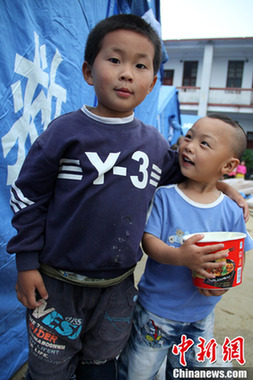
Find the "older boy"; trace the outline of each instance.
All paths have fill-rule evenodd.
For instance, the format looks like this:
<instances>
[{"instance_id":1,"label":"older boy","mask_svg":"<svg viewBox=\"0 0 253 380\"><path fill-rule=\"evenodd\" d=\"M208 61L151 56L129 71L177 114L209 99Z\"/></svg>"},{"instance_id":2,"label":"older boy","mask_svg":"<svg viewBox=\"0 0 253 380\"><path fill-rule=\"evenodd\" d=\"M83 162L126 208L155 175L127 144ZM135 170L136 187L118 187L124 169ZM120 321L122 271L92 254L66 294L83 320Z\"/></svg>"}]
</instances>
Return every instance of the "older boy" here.
<instances>
[{"instance_id":1,"label":"older boy","mask_svg":"<svg viewBox=\"0 0 253 380\"><path fill-rule=\"evenodd\" d=\"M207 361L201 364L196 358L198 338L202 336L208 343L213 337L214 313L214 307L226 290L199 290L194 286L192 281L191 270L196 270L195 263L195 256L192 252L191 242L199 240L199 234L183 243L183 238L185 234L210 231L240 231L246 233L245 247L246 251L253 248L253 241L247 233L242 213L235 203L217 190L216 183L219 178L235 169L246 146L246 140L245 133L239 125L228 117L216 114L199 119L188 132L179 149L179 159L181 170L186 178L181 184L161 187L156 191L143 237L143 249L149 256L144 274L139 283L139 303L136 308L132 333L129 342L121 359L120 374L119 379L140 380L150 380L154 378L167 355L167 368L166 379L173 379L173 368L180 367L179 359L171 351L173 344L179 344L183 334L194 341L194 346L186 354L187 367L194 368L208 365ZM206 272L202 269L201 274L206 277Z\"/></svg>"},{"instance_id":2,"label":"older boy","mask_svg":"<svg viewBox=\"0 0 253 380\"><path fill-rule=\"evenodd\" d=\"M83 76L87 83L94 86L98 102L95 108L86 106L56 119L32 146L19 176L12 189L13 224L19 233L8 243L8 251L16 254L18 272L17 293L19 300L28 308L27 319L30 350L28 379L69 379L76 371L77 379L115 379L116 358L128 339L137 292L134 287L133 272L136 263L142 255L139 245L142 236L149 204L158 183L169 179L174 182L182 178L179 171L177 154L168 150L168 144L153 127L147 126L134 118L133 110L152 90L157 78L156 74L160 65L160 40L150 25L135 15L117 15L102 21L92 30L87 40Z\"/></svg>"}]
</instances>

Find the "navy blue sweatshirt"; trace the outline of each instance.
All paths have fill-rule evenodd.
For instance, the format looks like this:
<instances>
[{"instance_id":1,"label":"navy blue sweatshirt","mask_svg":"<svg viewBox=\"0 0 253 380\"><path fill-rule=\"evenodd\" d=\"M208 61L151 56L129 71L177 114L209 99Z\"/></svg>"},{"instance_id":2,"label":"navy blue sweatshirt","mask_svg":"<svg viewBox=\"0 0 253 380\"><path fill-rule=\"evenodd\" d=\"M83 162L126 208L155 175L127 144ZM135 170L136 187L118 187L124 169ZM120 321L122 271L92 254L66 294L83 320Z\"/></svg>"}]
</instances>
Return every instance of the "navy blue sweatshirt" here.
<instances>
[{"instance_id":1,"label":"navy blue sweatshirt","mask_svg":"<svg viewBox=\"0 0 253 380\"><path fill-rule=\"evenodd\" d=\"M41 262L57 268L70 271L96 278L114 278L133 266L141 259L142 252L139 246L145 225L147 211L155 190L159 183L174 183L181 179L177 154L170 150L167 142L154 127L148 126L133 117L122 119L101 118L96 116L83 107L77 111L63 115L51 122L46 131L39 136L32 146L26 158L18 178L12 187L12 195L11 204L14 214L12 222L18 233L9 241L7 249L9 253L16 253L17 270L27 270L39 268Z\"/></svg>"}]
</instances>

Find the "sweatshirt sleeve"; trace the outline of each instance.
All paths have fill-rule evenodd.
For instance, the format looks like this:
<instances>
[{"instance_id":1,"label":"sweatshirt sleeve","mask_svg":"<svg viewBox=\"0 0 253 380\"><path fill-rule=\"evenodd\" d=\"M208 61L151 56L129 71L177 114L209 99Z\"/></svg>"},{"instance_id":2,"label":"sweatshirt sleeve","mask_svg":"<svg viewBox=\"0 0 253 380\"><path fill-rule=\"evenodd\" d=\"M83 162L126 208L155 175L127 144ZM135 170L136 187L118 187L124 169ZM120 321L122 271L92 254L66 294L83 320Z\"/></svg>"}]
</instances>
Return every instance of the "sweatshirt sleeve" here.
<instances>
[{"instance_id":1,"label":"sweatshirt sleeve","mask_svg":"<svg viewBox=\"0 0 253 380\"><path fill-rule=\"evenodd\" d=\"M8 242L7 249L8 253L16 253L17 270L27 270L39 268L39 253L44 244L44 233L48 206L54 190L55 183L58 173L58 165L49 161L46 157L37 139L32 146L24 162L18 178L11 188L11 205L14 215L12 221L13 227L17 230L17 234Z\"/></svg>"},{"instance_id":2,"label":"sweatshirt sleeve","mask_svg":"<svg viewBox=\"0 0 253 380\"><path fill-rule=\"evenodd\" d=\"M179 157L178 152L170 149L168 149L164 158L163 170L163 174L159 184L159 186L172 184L181 183L184 178L184 177L181 172L179 164Z\"/></svg>"}]
</instances>

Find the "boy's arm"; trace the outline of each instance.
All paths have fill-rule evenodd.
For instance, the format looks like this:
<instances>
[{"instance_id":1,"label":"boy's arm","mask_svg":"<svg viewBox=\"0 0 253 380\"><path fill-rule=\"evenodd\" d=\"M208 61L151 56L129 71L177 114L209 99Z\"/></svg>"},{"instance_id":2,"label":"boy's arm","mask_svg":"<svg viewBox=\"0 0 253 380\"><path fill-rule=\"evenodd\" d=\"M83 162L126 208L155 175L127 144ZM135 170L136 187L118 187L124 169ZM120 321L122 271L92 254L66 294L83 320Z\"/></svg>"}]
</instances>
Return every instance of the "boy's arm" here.
<instances>
[{"instance_id":1,"label":"boy's arm","mask_svg":"<svg viewBox=\"0 0 253 380\"><path fill-rule=\"evenodd\" d=\"M225 182L219 181L217 181L216 185L217 189L224 193L225 194L230 198L237 203L239 207L243 208L244 219L246 223L247 222L249 218L249 207L247 203L241 194L235 189L231 186Z\"/></svg>"},{"instance_id":2,"label":"boy's arm","mask_svg":"<svg viewBox=\"0 0 253 380\"><path fill-rule=\"evenodd\" d=\"M222 252L212 253L223 248L224 244L219 244L202 247L197 246L195 243L205 236L201 234L197 234L187 240L184 244L177 248L169 246L154 235L145 232L142 241L143 250L144 250L146 254L154 260L160 263L169 265L184 266L199 273L207 278L215 278L214 274L207 272L207 269L214 269L226 264L223 262L213 262L216 260L226 258L229 254Z\"/></svg>"},{"instance_id":3,"label":"boy's arm","mask_svg":"<svg viewBox=\"0 0 253 380\"><path fill-rule=\"evenodd\" d=\"M41 306L42 302L42 299L46 300L48 298L48 294L46 289L41 275L39 271L35 269L36 270L20 271L18 272L18 276L17 283L15 288L17 293L17 297L20 302L26 307L32 309ZM41 300L36 301L36 295L41 296Z\"/></svg>"},{"instance_id":4,"label":"boy's arm","mask_svg":"<svg viewBox=\"0 0 253 380\"><path fill-rule=\"evenodd\" d=\"M39 253L44 246L44 239L45 227L49 202L54 192L56 179L59 171L59 166L55 163L51 163L47 158L39 143L36 140L30 149L19 174L18 178L12 186L11 193L11 204L14 215L12 219L12 225L17 230L17 234L12 237L8 243L7 252L16 254L16 262L18 271L22 271L31 270L39 268Z\"/></svg>"},{"instance_id":5,"label":"boy's arm","mask_svg":"<svg viewBox=\"0 0 253 380\"><path fill-rule=\"evenodd\" d=\"M165 175L164 176L159 184L160 185L164 185L181 182L184 177L181 174L179 165L178 160L178 153L174 151L169 150L167 159L165 161L167 164L170 163L170 166L164 170ZM221 191L238 204L239 207L243 208L244 218L245 222L247 222L249 218L249 207L247 203L240 193L235 189L227 183L222 181L217 181L216 185L217 189Z\"/></svg>"}]
</instances>

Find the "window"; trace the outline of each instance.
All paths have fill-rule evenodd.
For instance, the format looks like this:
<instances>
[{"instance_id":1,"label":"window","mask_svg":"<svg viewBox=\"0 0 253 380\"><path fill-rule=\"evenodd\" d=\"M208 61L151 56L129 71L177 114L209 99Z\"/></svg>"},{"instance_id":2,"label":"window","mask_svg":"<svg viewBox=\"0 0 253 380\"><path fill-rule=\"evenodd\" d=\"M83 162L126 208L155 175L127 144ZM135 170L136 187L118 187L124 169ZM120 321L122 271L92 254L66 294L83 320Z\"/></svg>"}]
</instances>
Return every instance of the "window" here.
<instances>
[{"instance_id":1,"label":"window","mask_svg":"<svg viewBox=\"0 0 253 380\"><path fill-rule=\"evenodd\" d=\"M164 70L163 77L163 85L173 85L174 70L170 70L172 69L168 70Z\"/></svg>"},{"instance_id":2,"label":"window","mask_svg":"<svg viewBox=\"0 0 253 380\"><path fill-rule=\"evenodd\" d=\"M242 82L243 71L244 65L244 61L229 61L228 63L228 67L227 82L226 87L231 88L241 88Z\"/></svg>"},{"instance_id":3,"label":"window","mask_svg":"<svg viewBox=\"0 0 253 380\"><path fill-rule=\"evenodd\" d=\"M185 61L184 63L183 82L182 86L190 86L195 87L196 85L197 73L198 65L198 61Z\"/></svg>"}]
</instances>

